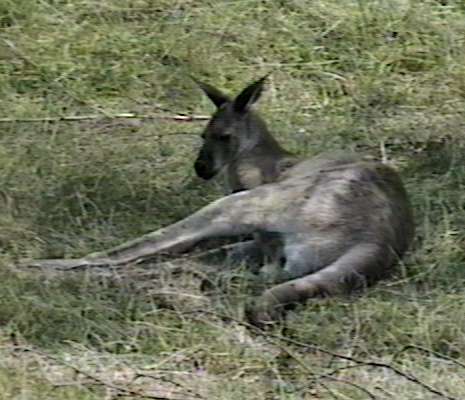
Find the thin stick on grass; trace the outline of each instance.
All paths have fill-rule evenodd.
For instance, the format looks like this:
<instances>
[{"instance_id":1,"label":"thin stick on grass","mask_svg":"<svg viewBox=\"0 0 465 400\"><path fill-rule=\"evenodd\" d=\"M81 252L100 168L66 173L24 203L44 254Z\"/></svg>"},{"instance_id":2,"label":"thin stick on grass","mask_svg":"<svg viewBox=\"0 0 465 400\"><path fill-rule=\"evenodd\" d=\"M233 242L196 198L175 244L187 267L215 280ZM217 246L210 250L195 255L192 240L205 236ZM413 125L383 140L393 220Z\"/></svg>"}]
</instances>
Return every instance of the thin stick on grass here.
<instances>
[{"instance_id":1,"label":"thin stick on grass","mask_svg":"<svg viewBox=\"0 0 465 400\"><path fill-rule=\"evenodd\" d=\"M355 364L352 368L356 368L369 367L386 369L405 379L431 393L448 400L460 400L460 399L443 392L427 384L409 372L405 372L390 364L382 362L364 360L334 352L323 348L314 344L307 344L291 338L286 337L266 331L251 324L234 318L229 316L210 311L201 310L196 313L210 314L222 319L231 321L243 326L258 334L272 343L276 345L276 341L280 342L284 342L313 352L317 352L331 356L342 360L349 361Z\"/></svg>"},{"instance_id":2,"label":"thin stick on grass","mask_svg":"<svg viewBox=\"0 0 465 400\"><path fill-rule=\"evenodd\" d=\"M432 355L436 357L450 362L462 368L465 368L465 364L453 358L443 354L427 348L415 345L406 345L394 355L392 359L393 359L394 362L402 353L412 350L429 355Z\"/></svg>"},{"instance_id":3,"label":"thin stick on grass","mask_svg":"<svg viewBox=\"0 0 465 400\"><path fill-rule=\"evenodd\" d=\"M334 377L330 375L321 375L320 374L319 379L325 379L329 380L343 384L350 386L366 394L370 399L375 400L377 399L377 396L365 388L360 385L356 384L345 379L339 378Z\"/></svg>"},{"instance_id":4,"label":"thin stick on grass","mask_svg":"<svg viewBox=\"0 0 465 400\"><path fill-rule=\"evenodd\" d=\"M210 119L210 116L204 115L191 115L177 114L173 115L149 114L144 115L133 113L122 113L112 114L106 113L105 116L99 115L77 115L63 116L49 117L27 118L0 118L0 123L42 123L47 122L51 123L62 122L77 122L93 120L110 119L128 119L151 120L157 119L158 120L167 120L183 122L187 122L202 121Z\"/></svg>"},{"instance_id":5,"label":"thin stick on grass","mask_svg":"<svg viewBox=\"0 0 465 400\"><path fill-rule=\"evenodd\" d=\"M312 375L312 382L299 389L302 390L309 389L319 385L324 387L327 389L320 381L324 379L337 382L353 387L366 394L370 399L375 400L377 399L377 396L362 386L344 379L333 376L338 372L344 369L344 367L332 371L328 373L322 374L314 374L312 367L309 366L286 347L278 344L274 343L282 352L286 353L298 364L310 374ZM358 367L358 365L353 365L345 369L351 368Z\"/></svg>"},{"instance_id":6,"label":"thin stick on grass","mask_svg":"<svg viewBox=\"0 0 465 400\"><path fill-rule=\"evenodd\" d=\"M457 398L449 395L427 384L409 372L403 372L398 368L390 364L382 362L361 360L354 357L344 355L327 350L315 345L311 345L278 335L268 333L264 331L263 335L271 337L312 351L319 352L348 361L358 364L352 368L363 367L370 367L386 369L407 380L421 387L427 391L448 400L460 400Z\"/></svg>"},{"instance_id":7,"label":"thin stick on grass","mask_svg":"<svg viewBox=\"0 0 465 400\"><path fill-rule=\"evenodd\" d=\"M196 399L203 399L205 398L198 393L191 389L186 387L182 384L174 380L164 376L155 376L137 372L133 379L133 382L141 378L151 379L157 381L161 381L172 385L177 387L182 390L186 391L189 395L195 396Z\"/></svg>"},{"instance_id":8,"label":"thin stick on grass","mask_svg":"<svg viewBox=\"0 0 465 400\"><path fill-rule=\"evenodd\" d=\"M323 382L319 382L319 386L320 386L326 390L329 395L330 395L332 399L336 400L340 399L340 396L339 396L335 393L334 392L331 388L324 383Z\"/></svg>"}]
</instances>

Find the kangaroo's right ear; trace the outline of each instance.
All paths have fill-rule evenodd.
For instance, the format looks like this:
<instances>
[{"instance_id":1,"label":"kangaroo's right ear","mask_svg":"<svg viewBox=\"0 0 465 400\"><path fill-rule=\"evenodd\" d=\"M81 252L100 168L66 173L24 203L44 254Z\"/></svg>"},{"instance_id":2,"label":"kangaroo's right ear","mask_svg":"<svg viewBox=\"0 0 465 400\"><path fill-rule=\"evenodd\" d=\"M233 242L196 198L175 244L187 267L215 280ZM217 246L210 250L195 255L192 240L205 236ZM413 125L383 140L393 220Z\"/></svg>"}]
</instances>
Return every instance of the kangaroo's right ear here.
<instances>
[{"instance_id":1,"label":"kangaroo's right ear","mask_svg":"<svg viewBox=\"0 0 465 400\"><path fill-rule=\"evenodd\" d=\"M240 113L248 112L250 108L260 97L264 87L264 84L269 74L268 74L263 77L257 81L251 84L244 89L242 91L236 98L233 104L234 110Z\"/></svg>"},{"instance_id":2,"label":"kangaroo's right ear","mask_svg":"<svg viewBox=\"0 0 465 400\"><path fill-rule=\"evenodd\" d=\"M224 94L219 90L210 85L200 81L193 77L191 77L202 90L215 105L218 109L220 107L225 103L231 101L229 97Z\"/></svg>"}]
</instances>

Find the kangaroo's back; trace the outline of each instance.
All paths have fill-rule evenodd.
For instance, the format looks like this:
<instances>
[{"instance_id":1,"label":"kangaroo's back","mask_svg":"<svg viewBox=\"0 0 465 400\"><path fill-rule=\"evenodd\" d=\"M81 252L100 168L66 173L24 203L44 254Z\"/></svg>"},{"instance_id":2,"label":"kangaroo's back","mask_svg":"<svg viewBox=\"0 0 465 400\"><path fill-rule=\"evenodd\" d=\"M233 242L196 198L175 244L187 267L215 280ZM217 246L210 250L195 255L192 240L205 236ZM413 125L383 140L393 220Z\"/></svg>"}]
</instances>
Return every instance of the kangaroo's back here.
<instances>
[{"instance_id":1,"label":"kangaroo's back","mask_svg":"<svg viewBox=\"0 0 465 400\"><path fill-rule=\"evenodd\" d=\"M259 207L270 210L265 212L269 230L282 233L288 243L305 236L309 239L306 245L314 253L319 255L320 262L316 265L308 265L308 269L313 271L322 267L352 246L361 243L367 242L383 246L392 250L392 257L386 259L386 265L391 264L404 254L413 237L414 228L412 212L406 191L398 174L393 168L380 162L366 161L355 155L345 155L341 157L337 154L331 154L299 162L281 175L277 182L254 189Z\"/></svg>"},{"instance_id":2,"label":"kangaroo's back","mask_svg":"<svg viewBox=\"0 0 465 400\"><path fill-rule=\"evenodd\" d=\"M354 243L358 241L368 241L389 246L400 256L404 253L413 237L413 219L411 207L406 191L399 175L393 168L380 162L363 160L354 155L345 155L341 157L336 154L326 158L318 157L314 160L304 161L298 164L286 173L281 182L294 182L305 187L303 207L302 214L311 215L313 229L325 232L337 231L344 235L344 243Z\"/></svg>"}]
</instances>

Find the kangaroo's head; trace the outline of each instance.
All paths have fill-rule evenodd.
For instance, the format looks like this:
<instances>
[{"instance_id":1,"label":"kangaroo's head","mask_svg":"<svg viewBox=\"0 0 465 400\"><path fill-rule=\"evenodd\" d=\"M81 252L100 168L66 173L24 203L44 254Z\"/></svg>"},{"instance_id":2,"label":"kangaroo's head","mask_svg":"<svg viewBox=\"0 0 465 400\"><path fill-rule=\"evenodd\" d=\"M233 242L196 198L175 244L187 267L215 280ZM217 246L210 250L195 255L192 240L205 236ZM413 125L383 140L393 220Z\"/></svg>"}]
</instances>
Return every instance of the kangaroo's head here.
<instances>
[{"instance_id":1,"label":"kangaroo's head","mask_svg":"<svg viewBox=\"0 0 465 400\"><path fill-rule=\"evenodd\" d=\"M250 151L262 142L273 140L267 131L265 123L256 113L251 110L252 105L258 100L262 92L266 76L249 85L233 100L214 87L204 83L196 81L200 87L217 108L202 135L204 141L194 165L197 176L209 180L229 164Z\"/></svg>"}]
</instances>

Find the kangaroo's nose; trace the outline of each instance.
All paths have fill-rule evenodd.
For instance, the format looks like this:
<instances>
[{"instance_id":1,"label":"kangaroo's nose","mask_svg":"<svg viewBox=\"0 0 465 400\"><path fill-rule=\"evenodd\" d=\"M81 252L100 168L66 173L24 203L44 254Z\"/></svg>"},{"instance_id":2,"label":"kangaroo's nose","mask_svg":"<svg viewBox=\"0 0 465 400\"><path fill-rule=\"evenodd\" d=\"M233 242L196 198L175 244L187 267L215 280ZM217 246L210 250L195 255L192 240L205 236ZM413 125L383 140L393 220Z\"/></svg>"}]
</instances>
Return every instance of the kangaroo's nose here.
<instances>
[{"instance_id":1,"label":"kangaroo's nose","mask_svg":"<svg viewBox=\"0 0 465 400\"><path fill-rule=\"evenodd\" d=\"M194 168L197 175L199 177L203 179L208 180L212 178L215 174L215 173L209 164L203 160L199 159L197 159L194 164Z\"/></svg>"}]
</instances>

